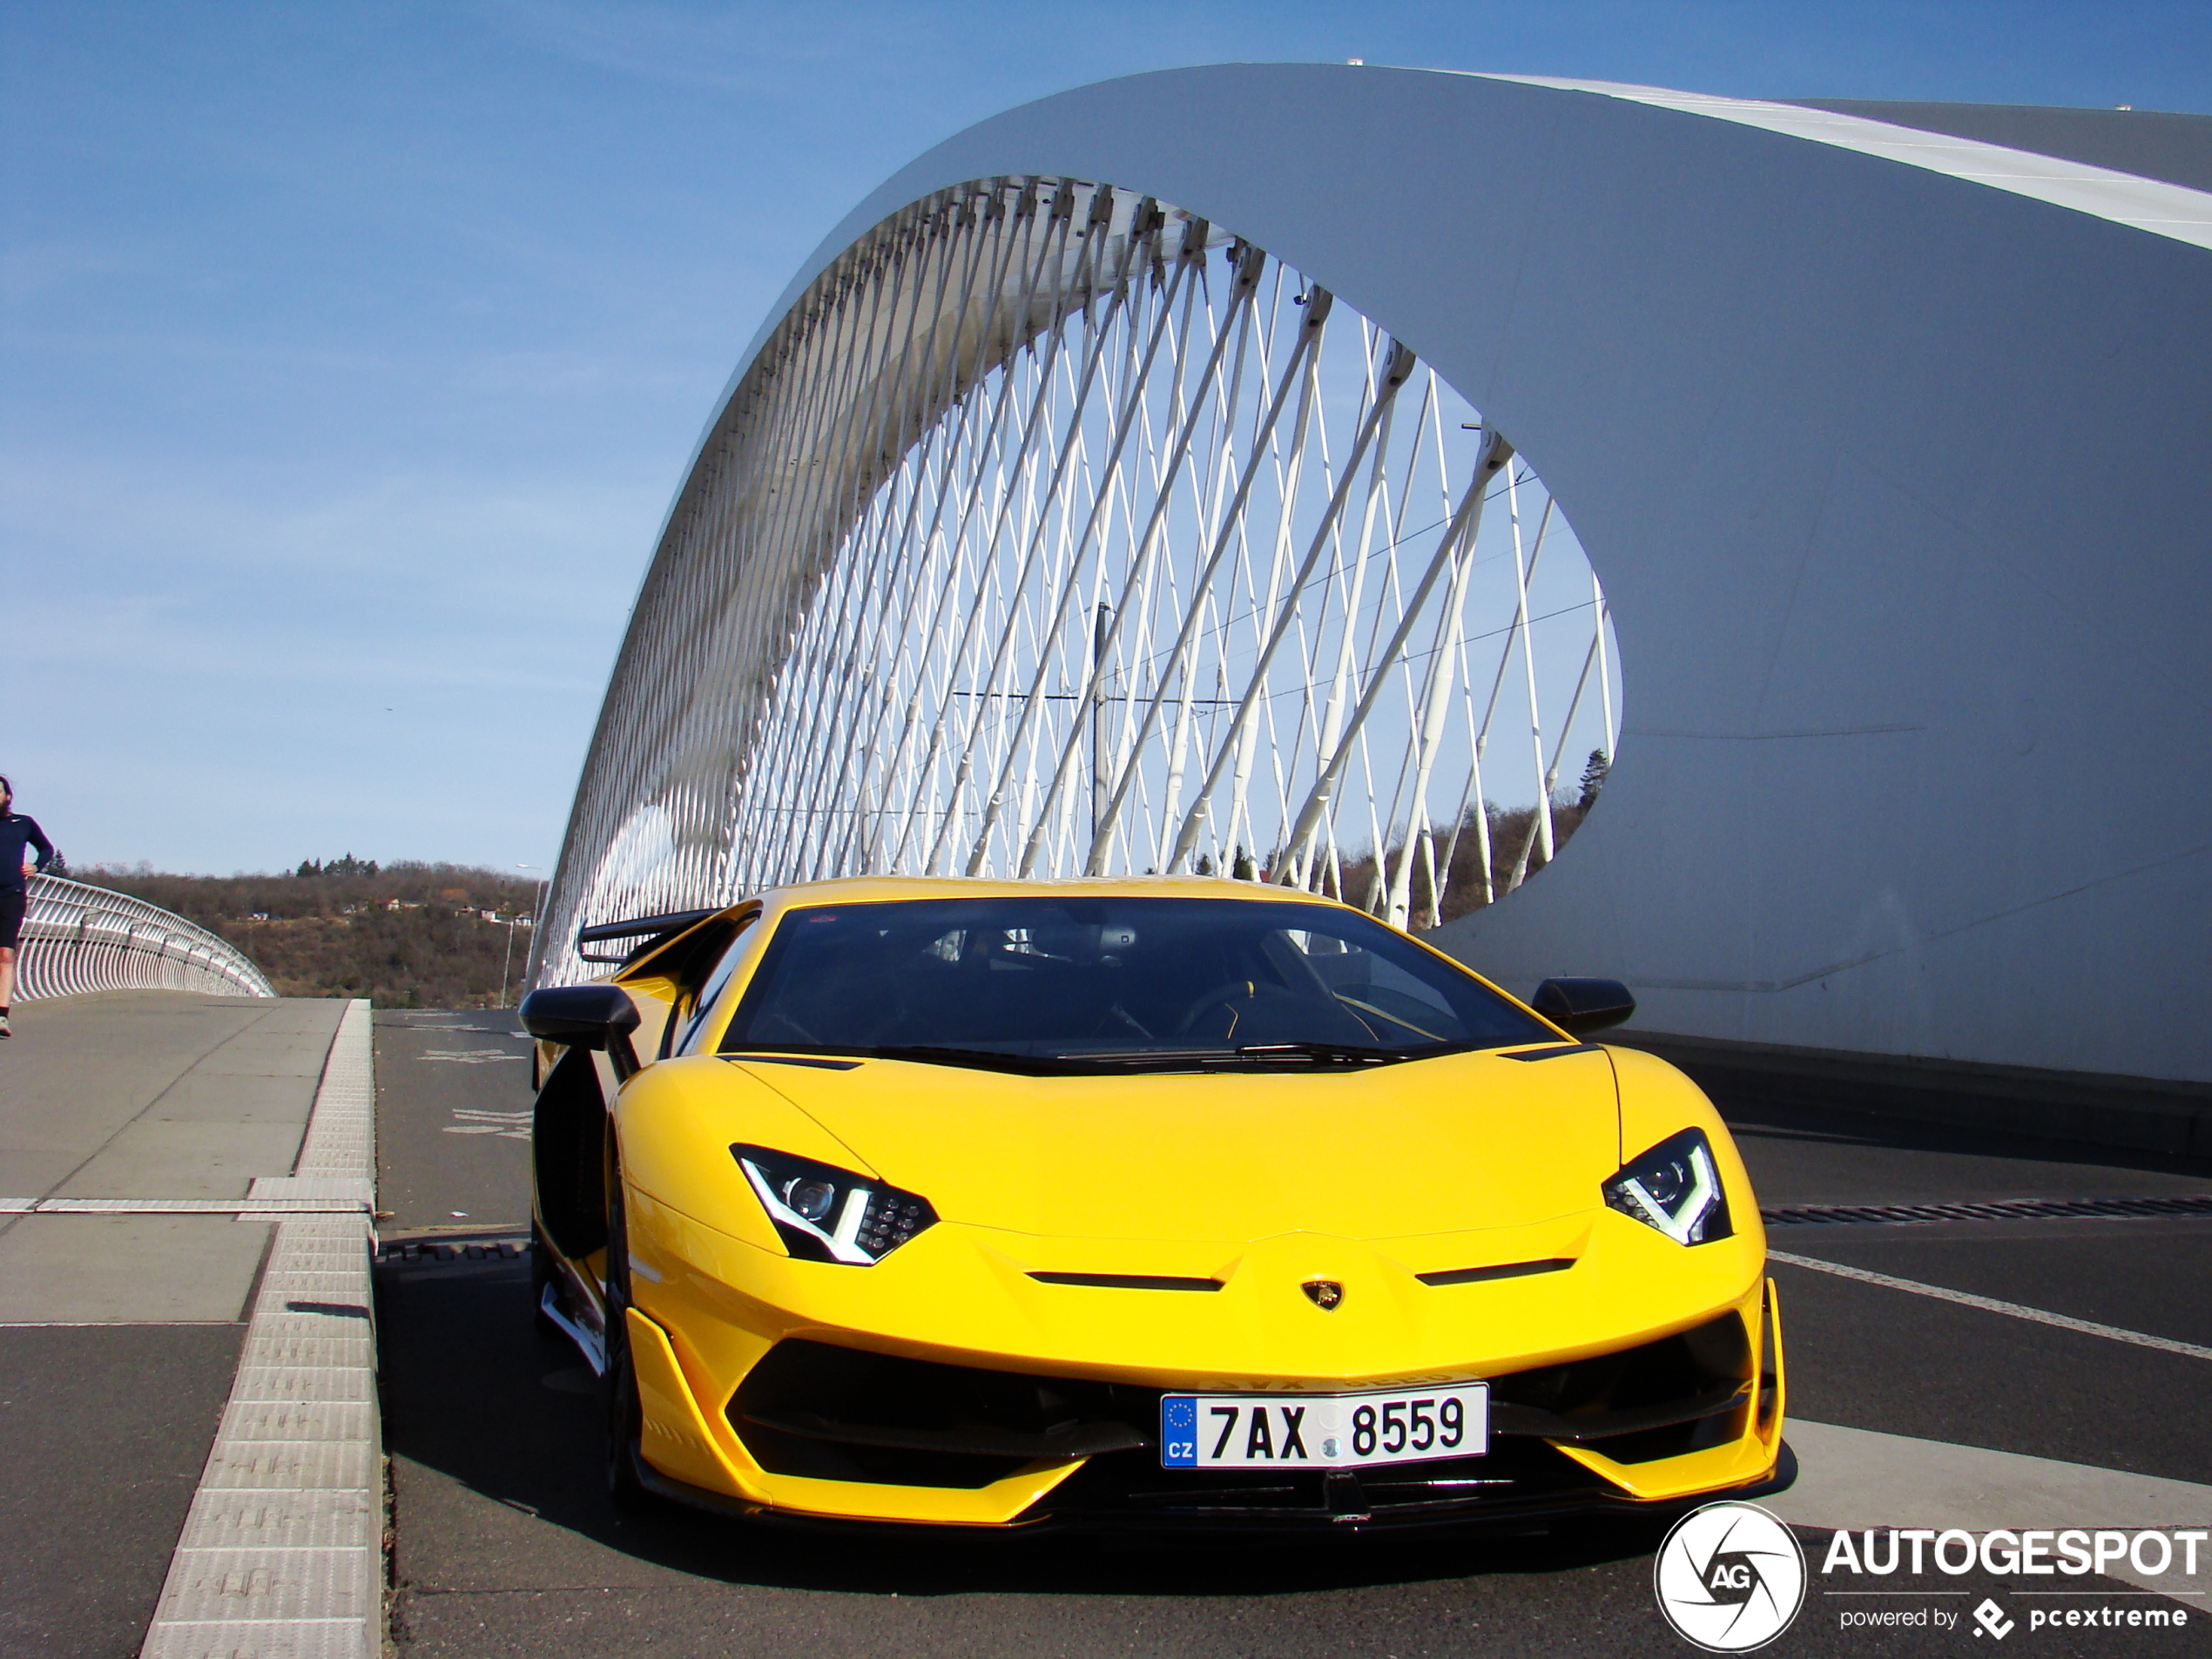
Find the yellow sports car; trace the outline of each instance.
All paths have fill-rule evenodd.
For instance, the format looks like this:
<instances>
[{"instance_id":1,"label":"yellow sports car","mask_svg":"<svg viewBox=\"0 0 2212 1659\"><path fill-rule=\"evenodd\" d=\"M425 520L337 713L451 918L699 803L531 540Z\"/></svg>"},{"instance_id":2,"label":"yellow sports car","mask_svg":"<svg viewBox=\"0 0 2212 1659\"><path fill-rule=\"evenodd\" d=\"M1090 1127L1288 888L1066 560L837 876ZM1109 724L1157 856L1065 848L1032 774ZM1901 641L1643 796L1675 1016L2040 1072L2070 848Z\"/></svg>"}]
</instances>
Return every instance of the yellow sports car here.
<instances>
[{"instance_id":1,"label":"yellow sports car","mask_svg":"<svg viewBox=\"0 0 2212 1659\"><path fill-rule=\"evenodd\" d=\"M1327 1528L1531 1521L1570 1513L1648 1511L1786 1485L1780 1332L1757 1202L1729 1132L1696 1086L1655 1057L1581 1040L1634 1009L1614 981L1552 980L1525 1006L1426 945L1345 906L1244 881L1154 878L1050 884L862 878L789 887L722 909L587 927L583 946L631 945L610 981L535 991L522 1008L544 1068L534 1126L538 1315L575 1340L606 1385L611 1492L625 1504L659 1496L749 1514L989 1527Z\"/></svg>"}]
</instances>

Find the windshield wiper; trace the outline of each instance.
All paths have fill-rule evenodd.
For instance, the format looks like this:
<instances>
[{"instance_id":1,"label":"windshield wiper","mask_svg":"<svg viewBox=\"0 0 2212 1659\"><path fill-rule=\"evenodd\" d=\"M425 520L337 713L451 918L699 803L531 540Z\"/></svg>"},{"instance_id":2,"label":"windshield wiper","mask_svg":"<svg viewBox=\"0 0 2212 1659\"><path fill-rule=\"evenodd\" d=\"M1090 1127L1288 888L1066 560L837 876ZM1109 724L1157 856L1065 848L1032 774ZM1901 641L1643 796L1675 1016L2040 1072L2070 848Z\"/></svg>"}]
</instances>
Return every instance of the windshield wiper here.
<instances>
[{"instance_id":1,"label":"windshield wiper","mask_svg":"<svg viewBox=\"0 0 2212 1659\"><path fill-rule=\"evenodd\" d=\"M1236 1049L1152 1049L1105 1052L1060 1056L1063 1061L1114 1069L1193 1070L1284 1066L1311 1068L1381 1065L1423 1056L1406 1050L1336 1043L1301 1042L1246 1045Z\"/></svg>"},{"instance_id":2,"label":"windshield wiper","mask_svg":"<svg viewBox=\"0 0 2212 1659\"><path fill-rule=\"evenodd\" d=\"M1406 1050L1367 1046L1313 1042L1244 1045L1234 1051L1236 1060L1252 1064L1350 1065L1354 1066L1394 1063L1413 1057Z\"/></svg>"},{"instance_id":3,"label":"windshield wiper","mask_svg":"<svg viewBox=\"0 0 2212 1659\"><path fill-rule=\"evenodd\" d=\"M1125 1075L1131 1071L1190 1071L1284 1067L1305 1069L1382 1065L1426 1055L1405 1050L1325 1042L1251 1044L1233 1049L1146 1049L1053 1055L1033 1055L944 1045L908 1044L831 1048L775 1044L759 1048L759 1054L820 1054L915 1062L1041 1076Z\"/></svg>"},{"instance_id":4,"label":"windshield wiper","mask_svg":"<svg viewBox=\"0 0 2212 1659\"><path fill-rule=\"evenodd\" d=\"M870 1057L1037 1076L1087 1075L1108 1069L1088 1063L1088 1056L1039 1056L991 1050L935 1045L884 1045L852 1050Z\"/></svg>"}]
</instances>

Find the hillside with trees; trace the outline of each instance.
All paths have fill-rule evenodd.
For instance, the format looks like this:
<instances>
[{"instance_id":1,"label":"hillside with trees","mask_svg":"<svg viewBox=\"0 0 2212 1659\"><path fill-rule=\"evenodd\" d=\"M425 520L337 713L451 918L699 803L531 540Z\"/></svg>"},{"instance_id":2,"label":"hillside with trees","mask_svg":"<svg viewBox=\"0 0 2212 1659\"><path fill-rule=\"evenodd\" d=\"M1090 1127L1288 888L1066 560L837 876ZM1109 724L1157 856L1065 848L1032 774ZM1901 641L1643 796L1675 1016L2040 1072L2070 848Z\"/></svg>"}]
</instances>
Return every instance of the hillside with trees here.
<instances>
[{"instance_id":1,"label":"hillside with trees","mask_svg":"<svg viewBox=\"0 0 2212 1659\"><path fill-rule=\"evenodd\" d=\"M368 998L381 1007L472 1008L498 1006L504 976L509 1004L517 998L529 947L535 882L475 867L406 862L381 865L347 854L337 860L305 861L292 873L210 877L157 873L149 867L97 867L71 873L79 880L144 899L186 918L237 945L260 966L280 996Z\"/></svg>"},{"instance_id":2,"label":"hillside with trees","mask_svg":"<svg viewBox=\"0 0 2212 1659\"><path fill-rule=\"evenodd\" d=\"M1456 830L1440 825L1427 846L1418 846L1406 877L1406 915L1414 932L1457 919L1502 897L1545 867L1535 806L1506 807L1487 803L1467 809ZM1386 861L1379 864L1372 853L1343 854L1334 874L1324 876L1320 887L1331 896L1382 915L1389 885L1403 856L1403 838L1392 843ZM1554 858L1580 827L1604 786L1611 764L1605 750L1590 751L1576 792L1554 796L1549 825ZM1270 880L1275 874L1240 846L1227 873L1242 880ZM1487 832L1490 880L1487 894L1482 882L1484 835ZM1441 866L1441 904L1433 898L1432 872ZM1201 858L1199 873L1212 873L1210 861Z\"/></svg>"},{"instance_id":3,"label":"hillside with trees","mask_svg":"<svg viewBox=\"0 0 2212 1659\"><path fill-rule=\"evenodd\" d=\"M1491 846L1491 902L1534 876L1544 867L1536 831L1535 807L1489 808L1486 812ZM1440 862L1449 853L1437 923L1453 921L1483 907L1480 846L1474 809L1470 809L1456 837L1447 828L1438 829L1433 856ZM1377 900L1402 852L1402 842L1393 845L1389 865L1379 872L1372 855L1342 861L1343 895L1347 902L1381 911ZM1416 932L1428 927L1433 909L1428 862L1417 850L1406 885L1411 926ZM1562 799L1554 803L1551 819L1554 857L1579 827L1586 813L1581 806Z\"/></svg>"},{"instance_id":4,"label":"hillside with trees","mask_svg":"<svg viewBox=\"0 0 2212 1659\"><path fill-rule=\"evenodd\" d=\"M187 918L239 947L262 968L280 996L371 998L379 1007L478 1008L517 1001L530 944L535 883L496 871L455 865L360 860L349 853L328 861L307 860L289 873L212 877L162 873L148 867L97 867L78 873L87 881L138 896ZM1439 832L1433 857L1447 863L1439 921L1451 921L1483 905L1480 827L1488 828L1492 894L1500 897L1542 867L1534 809L1489 806L1470 809L1456 834ZM1610 765L1606 754L1592 752L1578 793L1555 798L1551 815L1554 853L1567 843L1597 799ZM1369 856L1344 858L1339 867L1345 899L1377 910L1391 869ZM1415 927L1429 926L1433 910L1427 860L1416 857L1407 885L1411 918ZM1272 874L1239 848L1231 874L1264 881Z\"/></svg>"}]
</instances>

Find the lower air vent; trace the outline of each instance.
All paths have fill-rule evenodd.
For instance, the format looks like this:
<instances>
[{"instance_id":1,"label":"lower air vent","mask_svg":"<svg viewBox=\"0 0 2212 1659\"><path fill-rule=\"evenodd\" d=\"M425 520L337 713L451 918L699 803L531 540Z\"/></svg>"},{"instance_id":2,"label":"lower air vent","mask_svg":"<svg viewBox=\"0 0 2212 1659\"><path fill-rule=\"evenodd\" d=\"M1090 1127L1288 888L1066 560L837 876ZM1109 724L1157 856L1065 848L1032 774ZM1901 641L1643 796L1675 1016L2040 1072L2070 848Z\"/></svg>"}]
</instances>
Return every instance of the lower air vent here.
<instances>
[{"instance_id":1,"label":"lower air vent","mask_svg":"<svg viewBox=\"0 0 2212 1659\"><path fill-rule=\"evenodd\" d=\"M1753 1369L1752 1348L1742 1318L1731 1312L1684 1332L1622 1352L1491 1379L1491 1425L1500 1436L1529 1435L1581 1445L1619 1463L1650 1461L1733 1441L1743 1433Z\"/></svg>"},{"instance_id":2,"label":"lower air vent","mask_svg":"<svg viewBox=\"0 0 2212 1659\"><path fill-rule=\"evenodd\" d=\"M1031 1465L1151 1447L1160 1391L935 1364L793 1339L779 1343L749 1374L727 1406L728 1419L755 1459L772 1474L906 1486L979 1489Z\"/></svg>"}]
</instances>

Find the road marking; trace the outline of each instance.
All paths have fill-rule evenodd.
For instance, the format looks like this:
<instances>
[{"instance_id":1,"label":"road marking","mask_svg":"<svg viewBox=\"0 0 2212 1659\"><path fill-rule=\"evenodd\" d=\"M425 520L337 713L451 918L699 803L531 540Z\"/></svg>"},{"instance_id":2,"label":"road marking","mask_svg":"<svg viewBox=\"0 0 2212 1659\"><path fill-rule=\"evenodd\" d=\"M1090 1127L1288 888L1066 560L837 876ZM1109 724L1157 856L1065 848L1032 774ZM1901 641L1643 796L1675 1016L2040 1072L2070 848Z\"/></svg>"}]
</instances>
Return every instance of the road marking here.
<instances>
[{"instance_id":1,"label":"road marking","mask_svg":"<svg viewBox=\"0 0 2212 1659\"><path fill-rule=\"evenodd\" d=\"M443 1128L443 1133L466 1135L496 1135L526 1141L530 1138L530 1123L534 1115L534 1108L526 1107L511 1110L485 1109L455 1108L451 1114L459 1122Z\"/></svg>"},{"instance_id":2,"label":"road marking","mask_svg":"<svg viewBox=\"0 0 2212 1659\"><path fill-rule=\"evenodd\" d=\"M309 1197L264 1197L243 1199L175 1199L53 1198L37 1200L0 1199L0 1213L90 1216L117 1215L251 1215L260 1217L336 1215L360 1215L368 1212L372 1201Z\"/></svg>"},{"instance_id":3,"label":"road marking","mask_svg":"<svg viewBox=\"0 0 2212 1659\"><path fill-rule=\"evenodd\" d=\"M0 1332L112 1332L118 1328L113 1318L0 1318ZM202 1330L206 1332L227 1332L238 1326L235 1318L165 1318L158 1321L163 1330Z\"/></svg>"},{"instance_id":4,"label":"road marking","mask_svg":"<svg viewBox=\"0 0 2212 1659\"><path fill-rule=\"evenodd\" d=\"M1769 1250L1769 1260L1926 1297L2158 1351L2202 1359L2212 1359L2211 1348L2067 1316L2036 1308L1836 1263Z\"/></svg>"},{"instance_id":5,"label":"road marking","mask_svg":"<svg viewBox=\"0 0 2212 1659\"><path fill-rule=\"evenodd\" d=\"M472 1065L494 1062L520 1062L529 1059L529 1055L509 1053L494 1049L473 1050L428 1050L415 1057L424 1062L461 1063Z\"/></svg>"}]
</instances>

